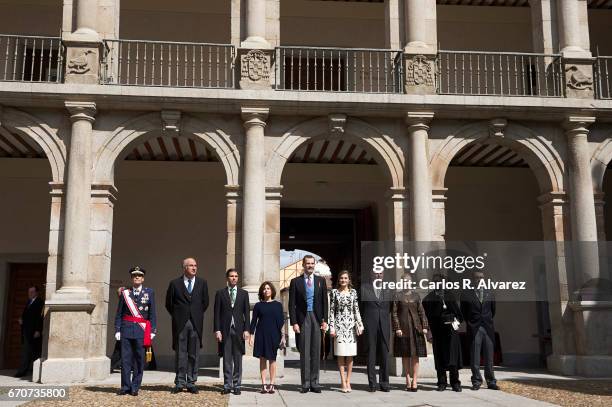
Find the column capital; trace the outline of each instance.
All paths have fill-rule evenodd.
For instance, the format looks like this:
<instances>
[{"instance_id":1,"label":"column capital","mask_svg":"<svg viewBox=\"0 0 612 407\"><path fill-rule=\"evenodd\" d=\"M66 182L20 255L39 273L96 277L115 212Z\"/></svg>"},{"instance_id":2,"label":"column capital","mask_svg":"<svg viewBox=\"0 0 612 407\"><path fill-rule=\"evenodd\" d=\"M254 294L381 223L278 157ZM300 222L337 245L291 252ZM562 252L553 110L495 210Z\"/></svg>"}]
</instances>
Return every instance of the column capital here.
<instances>
[{"instance_id":1,"label":"column capital","mask_svg":"<svg viewBox=\"0 0 612 407\"><path fill-rule=\"evenodd\" d=\"M269 108L261 107L241 107L241 116L244 121L244 126L249 127L258 125L264 127L266 126L266 121L268 117L269 112Z\"/></svg>"},{"instance_id":2,"label":"column capital","mask_svg":"<svg viewBox=\"0 0 612 407\"><path fill-rule=\"evenodd\" d=\"M71 120L74 122L80 120L85 120L89 121L93 123L95 120L95 116L97 112L96 105L94 102L82 102L68 101L64 103L67 110L68 110L71 116Z\"/></svg>"},{"instance_id":3,"label":"column capital","mask_svg":"<svg viewBox=\"0 0 612 407\"><path fill-rule=\"evenodd\" d=\"M225 196L226 200L237 200L241 199L242 193L241 186L239 185L226 185L224 186L225 192Z\"/></svg>"},{"instance_id":4,"label":"column capital","mask_svg":"<svg viewBox=\"0 0 612 407\"><path fill-rule=\"evenodd\" d=\"M580 136L588 137L589 126L595 122L596 118L591 116L568 116L563 123L563 126L566 131L566 134L569 139Z\"/></svg>"},{"instance_id":5,"label":"column capital","mask_svg":"<svg viewBox=\"0 0 612 407\"><path fill-rule=\"evenodd\" d=\"M100 198L107 199L112 205L117 201L117 197L118 191L114 184L106 183L95 183L91 185L91 198Z\"/></svg>"},{"instance_id":6,"label":"column capital","mask_svg":"<svg viewBox=\"0 0 612 407\"><path fill-rule=\"evenodd\" d=\"M390 187L386 194L386 197L391 201L405 201L407 197L406 192L406 188L404 187Z\"/></svg>"},{"instance_id":7,"label":"column capital","mask_svg":"<svg viewBox=\"0 0 612 407\"><path fill-rule=\"evenodd\" d=\"M406 123L410 128L414 128L415 130L420 129L429 130L429 125L434 117L434 112L407 112L405 118Z\"/></svg>"},{"instance_id":8,"label":"column capital","mask_svg":"<svg viewBox=\"0 0 612 407\"><path fill-rule=\"evenodd\" d=\"M269 201L276 201L280 202L282 198L282 193L283 187L282 185L278 185L276 186L270 186L266 187L266 200Z\"/></svg>"}]
</instances>

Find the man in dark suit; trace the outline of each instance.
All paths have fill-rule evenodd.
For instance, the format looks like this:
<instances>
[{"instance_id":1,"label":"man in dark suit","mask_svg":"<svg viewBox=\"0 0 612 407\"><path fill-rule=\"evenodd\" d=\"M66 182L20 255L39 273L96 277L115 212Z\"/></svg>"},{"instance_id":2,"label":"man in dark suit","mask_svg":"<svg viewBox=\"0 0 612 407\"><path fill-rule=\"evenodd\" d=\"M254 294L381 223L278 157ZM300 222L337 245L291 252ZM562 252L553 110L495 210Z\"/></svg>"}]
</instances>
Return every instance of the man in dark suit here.
<instances>
[{"instance_id":1,"label":"man in dark suit","mask_svg":"<svg viewBox=\"0 0 612 407\"><path fill-rule=\"evenodd\" d=\"M221 394L228 394L233 389L235 395L241 394L242 358L245 353L245 341L249 339L250 316L249 296L247 291L237 287L239 276L235 269L231 268L226 271L227 286L217 291L215 296L214 311L214 332L219 345L219 354L223 359L224 386Z\"/></svg>"},{"instance_id":2,"label":"man in dark suit","mask_svg":"<svg viewBox=\"0 0 612 407\"><path fill-rule=\"evenodd\" d=\"M121 387L117 395L128 395L137 396L142 380L145 361L145 347L150 348L152 339L156 336L156 312L154 290L143 286L144 278L146 271L138 265L129 270L132 280L132 287L122 291L119 300L115 320L115 339L121 342Z\"/></svg>"},{"instance_id":3,"label":"man in dark suit","mask_svg":"<svg viewBox=\"0 0 612 407\"><path fill-rule=\"evenodd\" d=\"M315 259L312 255L308 255L303 258L302 264L304 272L301 276L293 278L290 283L289 294L289 311L290 321L296 334L296 340L300 352L301 394L310 391L320 394L321 390L319 382L321 335L321 331L325 332L328 328L328 299L326 283L324 278L314 275Z\"/></svg>"},{"instance_id":4,"label":"man in dark suit","mask_svg":"<svg viewBox=\"0 0 612 407\"><path fill-rule=\"evenodd\" d=\"M165 305L172 318L173 351L175 349L175 386L171 392L178 393L186 389L192 393L197 394L198 390L196 386L199 363L199 353L202 346L203 320L205 312L209 305L208 288L206 280L196 277L197 271L197 261L192 258L183 259L183 276L170 281L167 291Z\"/></svg>"},{"instance_id":5,"label":"man in dark suit","mask_svg":"<svg viewBox=\"0 0 612 407\"><path fill-rule=\"evenodd\" d=\"M494 345L494 326L493 319L495 315L495 300L493 294L479 285L483 280L484 276L482 272L478 271L473 273L472 289L463 291L460 298L461 304L461 312L467 324L467 334L470 341L472 380L472 390L478 390L482 384L483 380L480 371L480 361L481 349L484 345L485 378L488 388L494 390L499 390L495 379L493 367Z\"/></svg>"},{"instance_id":6,"label":"man in dark suit","mask_svg":"<svg viewBox=\"0 0 612 407\"><path fill-rule=\"evenodd\" d=\"M390 348L390 339L391 321L390 317L391 307L391 294L386 290L379 288L375 288L374 280L383 279L383 274L372 273L370 277L370 282L366 282L362 287L362 316L365 330L367 350L368 354L367 369L369 389L370 392L375 392L377 388L376 377L376 364L378 357L379 367L379 382L380 390L384 392L390 392L388 365L388 356Z\"/></svg>"},{"instance_id":7,"label":"man in dark suit","mask_svg":"<svg viewBox=\"0 0 612 407\"><path fill-rule=\"evenodd\" d=\"M44 303L39 294L39 290L37 286L32 286L28 288L28 300L20 318L22 344L21 355L21 361L20 366L14 377L22 377L28 374L32 371L33 362L40 357L42 345L43 313Z\"/></svg>"}]
</instances>

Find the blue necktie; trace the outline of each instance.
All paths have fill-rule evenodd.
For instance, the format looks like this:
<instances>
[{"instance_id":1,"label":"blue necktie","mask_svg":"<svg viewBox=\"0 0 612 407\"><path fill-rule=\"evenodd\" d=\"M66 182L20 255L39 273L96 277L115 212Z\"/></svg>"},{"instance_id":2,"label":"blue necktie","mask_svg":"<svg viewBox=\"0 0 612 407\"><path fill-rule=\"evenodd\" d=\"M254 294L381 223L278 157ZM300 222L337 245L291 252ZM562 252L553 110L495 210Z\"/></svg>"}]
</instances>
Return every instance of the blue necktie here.
<instances>
[{"instance_id":1,"label":"blue necktie","mask_svg":"<svg viewBox=\"0 0 612 407\"><path fill-rule=\"evenodd\" d=\"M187 288L190 295L192 292L192 279L189 279L188 282L188 286Z\"/></svg>"}]
</instances>

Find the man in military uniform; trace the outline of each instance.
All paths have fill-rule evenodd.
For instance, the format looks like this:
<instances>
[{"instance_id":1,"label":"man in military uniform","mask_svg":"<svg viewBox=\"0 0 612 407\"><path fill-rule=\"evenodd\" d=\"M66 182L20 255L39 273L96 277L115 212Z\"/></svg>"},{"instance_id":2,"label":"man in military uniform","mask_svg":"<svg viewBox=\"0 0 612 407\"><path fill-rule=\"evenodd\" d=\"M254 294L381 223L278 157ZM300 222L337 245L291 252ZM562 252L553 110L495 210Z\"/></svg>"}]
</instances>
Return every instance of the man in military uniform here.
<instances>
[{"instance_id":1,"label":"man in military uniform","mask_svg":"<svg viewBox=\"0 0 612 407\"><path fill-rule=\"evenodd\" d=\"M115 338L121 341L121 388L118 394L123 395L130 394L137 397L142 380L145 358L145 347L151 347L151 340L156 336L156 313L154 292L151 288L143 287L145 270L138 265L129 270L132 280L132 288L123 290L120 296L115 321Z\"/></svg>"}]
</instances>

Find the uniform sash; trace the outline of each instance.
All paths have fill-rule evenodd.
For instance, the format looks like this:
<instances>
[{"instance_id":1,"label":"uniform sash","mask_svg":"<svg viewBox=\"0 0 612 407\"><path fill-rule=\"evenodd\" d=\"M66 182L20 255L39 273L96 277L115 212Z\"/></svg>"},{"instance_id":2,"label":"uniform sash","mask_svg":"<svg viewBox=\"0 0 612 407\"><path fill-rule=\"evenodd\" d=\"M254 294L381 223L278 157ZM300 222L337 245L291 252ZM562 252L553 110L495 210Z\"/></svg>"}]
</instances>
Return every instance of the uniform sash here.
<instances>
[{"instance_id":1,"label":"uniform sash","mask_svg":"<svg viewBox=\"0 0 612 407\"><path fill-rule=\"evenodd\" d=\"M150 321L143 318L138 308L131 297L129 295L129 290L125 289L122 293L126 304L129 310L132 315L130 316L127 315L122 318L125 321L137 323L144 331L144 338L143 343L144 347L151 347L151 326Z\"/></svg>"}]
</instances>

